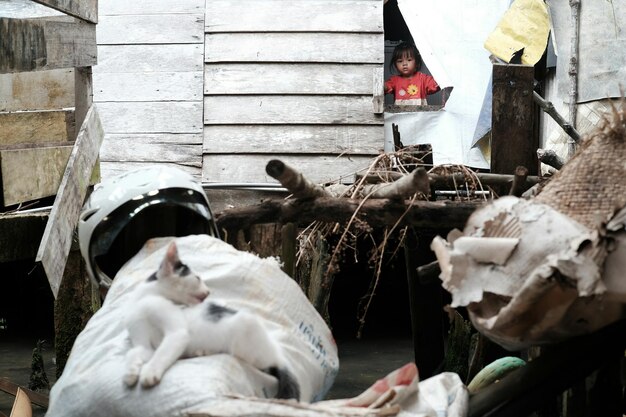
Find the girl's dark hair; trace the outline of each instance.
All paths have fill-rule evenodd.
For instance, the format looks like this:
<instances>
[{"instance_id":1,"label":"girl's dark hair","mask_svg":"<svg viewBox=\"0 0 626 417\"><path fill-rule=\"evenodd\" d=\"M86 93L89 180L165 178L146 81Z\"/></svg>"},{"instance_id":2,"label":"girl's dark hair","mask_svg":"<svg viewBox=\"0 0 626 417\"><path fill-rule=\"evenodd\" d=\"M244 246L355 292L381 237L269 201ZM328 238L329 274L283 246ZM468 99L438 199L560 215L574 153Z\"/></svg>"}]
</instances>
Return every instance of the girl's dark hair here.
<instances>
[{"instance_id":1,"label":"girl's dark hair","mask_svg":"<svg viewBox=\"0 0 626 417\"><path fill-rule=\"evenodd\" d=\"M418 50L414 44L406 42L400 42L394 49L389 67L391 73L396 73L397 71L395 64L396 60L401 58L406 55L414 58L416 62L416 71L420 71L422 64L422 60Z\"/></svg>"}]
</instances>

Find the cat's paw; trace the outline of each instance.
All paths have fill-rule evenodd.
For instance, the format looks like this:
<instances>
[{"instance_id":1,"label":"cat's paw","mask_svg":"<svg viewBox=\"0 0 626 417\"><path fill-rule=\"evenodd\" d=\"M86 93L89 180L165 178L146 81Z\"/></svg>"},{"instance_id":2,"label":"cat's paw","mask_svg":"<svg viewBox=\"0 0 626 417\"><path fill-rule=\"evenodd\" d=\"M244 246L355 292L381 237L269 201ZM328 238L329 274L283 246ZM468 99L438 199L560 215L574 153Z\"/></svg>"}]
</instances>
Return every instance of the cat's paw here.
<instances>
[{"instance_id":1,"label":"cat's paw","mask_svg":"<svg viewBox=\"0 0 626 417\"><path fill-rule=\"evenodd\" d=\"M129 371L124 375L123 380L125 385L129 387L133 387L137 382L139 378L139 372Z\"/></svg>"},{"instance_id":2,"label":"cat's paw","mask_svg":"<svg viewBox=\"0 0 626 417\"><path fill-rule=\"evenodd\" d=\"M150 367L144 366L141 373L139 380L142 387L147 388L153 387L159 383L161 379L163 373L157 370Z\"/></svg>"}]
</instances>

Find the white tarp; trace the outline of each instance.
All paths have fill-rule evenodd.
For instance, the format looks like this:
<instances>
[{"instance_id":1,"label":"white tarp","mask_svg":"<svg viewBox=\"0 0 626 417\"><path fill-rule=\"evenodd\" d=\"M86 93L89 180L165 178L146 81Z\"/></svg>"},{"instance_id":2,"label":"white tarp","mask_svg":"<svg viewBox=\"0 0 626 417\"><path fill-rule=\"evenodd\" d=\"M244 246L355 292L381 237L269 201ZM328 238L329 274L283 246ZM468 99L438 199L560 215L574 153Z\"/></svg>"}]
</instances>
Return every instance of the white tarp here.
<instances>
[{"instance_id":1,"label":"white tarp","mask_svg":"<svg viewBox=\"0 0 626 417\"><path fill-rule=\"evenodd\" d=\"M622 0L606 0L581 2L580 11L578 73L578 103L611 98L620 97L619 84L626 88L626 31L624 25L626 21L626 2ZM548 0L556 42L558 95L565 102L569 102L569 77L568 73L571 47L572 20L569 2L561 0Z\"/></svg>"},{"instance_id":2,"label":"white tarp","mask_svg":"<svg viewBox=\"0 0 626 417\"><path fill-rule=\"evenodd\" d=\"M453 86L454 89L443 110L435 112L390 113L385 114L385 151L393 151L392 123L398 125L404 145L432 143L434 164L452 163L469 165L479 168L488 168L489 164L478 149L472 147L480 129L478 125L483 102L491 83L492 64L489 59L489 53L483 46L485 41L509 6L511 0L420 0L398 0L398 5L423 59L435 79L442 88Z\"/></svg>"}]
</instances>

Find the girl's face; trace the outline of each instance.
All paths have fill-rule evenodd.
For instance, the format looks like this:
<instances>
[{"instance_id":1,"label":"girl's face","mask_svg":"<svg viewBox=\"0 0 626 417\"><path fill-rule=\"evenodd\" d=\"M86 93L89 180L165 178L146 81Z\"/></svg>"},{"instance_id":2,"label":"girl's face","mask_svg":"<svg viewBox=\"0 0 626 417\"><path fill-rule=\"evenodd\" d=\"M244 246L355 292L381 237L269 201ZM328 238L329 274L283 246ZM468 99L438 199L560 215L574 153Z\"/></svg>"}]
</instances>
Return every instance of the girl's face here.
<instances>
[{"instance_id":1,"label":"girl's face","mask_svg":"<svg viewBox=\"0 0 626 417\"><path fill-rule=\"evenodd\" d=\"M405 54L396 60L395 64L396 68L401 76L406 78L412 76L416 71L416 62L413 56L409 54Z\"/></svg>"}]
</instances>

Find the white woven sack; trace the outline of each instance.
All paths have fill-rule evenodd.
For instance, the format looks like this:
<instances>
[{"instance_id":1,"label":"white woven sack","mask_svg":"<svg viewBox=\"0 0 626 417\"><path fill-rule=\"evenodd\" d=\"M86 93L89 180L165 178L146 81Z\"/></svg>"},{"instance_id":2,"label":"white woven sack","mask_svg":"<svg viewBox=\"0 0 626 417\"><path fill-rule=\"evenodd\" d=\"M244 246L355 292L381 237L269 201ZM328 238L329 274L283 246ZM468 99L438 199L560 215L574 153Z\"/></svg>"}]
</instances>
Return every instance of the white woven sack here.
<instances>
[{"instance_id":1,"label":"white woven sack","mask_svg":"<svg viewBox=\"0 0 626 417\"><path fill-rule=\"evenodd\" d=\"M131 345L122 319L128 308L130 290L153 273L163 259L166 247L173 238L157 238L149 241L118 273L102 307L91 319L77 338L63 373L51 390L48 417L100 416L105 417L162 417L183 416L189 411L210 408L222 395L235 394L265 398L274 396L277 389L276 379L229 355L222 354L178 360L165 374L160 384L150 390L140 387L128 388L123 384L124 357ZM208 297L225 301L230 308L251 310L271 323L272 334L282 347L300 387L302 400L310 402L321 400L332 384L338 369L337 348L328 327L295 282L281 271L275 259L264 259L238 250L218 239L203 235L176 238L180 259L204 280L212 292Z\"/></svg>"}]
</instances>

